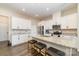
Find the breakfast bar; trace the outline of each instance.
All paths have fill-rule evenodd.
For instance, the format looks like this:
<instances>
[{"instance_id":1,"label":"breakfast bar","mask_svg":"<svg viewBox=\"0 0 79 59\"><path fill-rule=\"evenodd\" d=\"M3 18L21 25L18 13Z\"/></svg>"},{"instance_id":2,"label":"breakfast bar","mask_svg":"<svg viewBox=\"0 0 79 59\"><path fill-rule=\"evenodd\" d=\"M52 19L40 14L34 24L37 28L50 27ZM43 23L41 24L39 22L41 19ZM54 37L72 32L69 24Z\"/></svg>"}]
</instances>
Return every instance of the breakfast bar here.
<instances>
[{"instance_id":1,"label":"breakfast bar","mask_svg":"<svg viewBox=\"0 0 79 59\"><path fill-rule=\"evenodd\" d=\"M49 47L52 47L64 52L66 56L76 55L77 49L76 44L76 40L77 38L76 37L66 36L59 37L51 36L50 37L46 36L36 36L32 37L32 38L38 41L46 44L48 48Z\"/></svg>"}]
</instances>

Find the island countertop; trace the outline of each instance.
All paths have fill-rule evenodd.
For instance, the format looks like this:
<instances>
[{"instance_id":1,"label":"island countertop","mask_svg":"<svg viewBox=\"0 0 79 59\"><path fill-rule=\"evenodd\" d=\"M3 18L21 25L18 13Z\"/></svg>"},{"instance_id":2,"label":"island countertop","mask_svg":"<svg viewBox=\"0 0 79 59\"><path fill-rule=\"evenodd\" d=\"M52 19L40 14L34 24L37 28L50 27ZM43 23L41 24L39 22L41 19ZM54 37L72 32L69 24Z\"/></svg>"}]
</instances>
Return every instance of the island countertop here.
<instances>
[{"instance_id":1,"label":"island countertop","mask_svg":"<svg viewBox=\"0 0 79 59\"><path fill-rule=\"evenodd\" d=\"M74 37L68 36L70 37L66 36L62 37L56 37L52 36L48 37L42 36L33 36L33 38L35 38L39 40L47 41L48 42L53 43L67 47L72 48L77 48L76 43L76 39L78 38Z\"/></svg>"}]
</instances>

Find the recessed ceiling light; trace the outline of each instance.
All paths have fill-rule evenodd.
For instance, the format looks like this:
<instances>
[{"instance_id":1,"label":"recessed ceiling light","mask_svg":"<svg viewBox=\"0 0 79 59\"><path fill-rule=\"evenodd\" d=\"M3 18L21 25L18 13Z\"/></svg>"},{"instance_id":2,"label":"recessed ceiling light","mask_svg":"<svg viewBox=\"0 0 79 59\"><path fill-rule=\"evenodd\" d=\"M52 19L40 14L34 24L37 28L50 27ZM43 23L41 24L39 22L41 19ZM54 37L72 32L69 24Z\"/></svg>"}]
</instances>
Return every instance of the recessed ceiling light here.
<instances>
[{"instance_id":1,"label":"recessed ceiling light","mask_svg":"<svg viewBox=\"0 0 79 59\"><path fill-rule=\"evenodd\" d=\"M25 11L24 7L22 10L23 11Z\"/></svg>"},{"instance_id":2,"label":"recessed ceiling light","mask_svg":"<svg viewBox=\"0 0 79 59\"><path fill-rule=\"evenodd\" d=\"M49 8L46 8L47 11L49 11Z\"/></svg>"},{"instance_id":3,"label":"recessed ceiling light","mask_svg":"<svg viewBox=\"0 0 79 59\"><path fill-rule=\"evenodd\" d=\"M37 13L35 16L39 16Z\"/></svg>"}]
</instances>

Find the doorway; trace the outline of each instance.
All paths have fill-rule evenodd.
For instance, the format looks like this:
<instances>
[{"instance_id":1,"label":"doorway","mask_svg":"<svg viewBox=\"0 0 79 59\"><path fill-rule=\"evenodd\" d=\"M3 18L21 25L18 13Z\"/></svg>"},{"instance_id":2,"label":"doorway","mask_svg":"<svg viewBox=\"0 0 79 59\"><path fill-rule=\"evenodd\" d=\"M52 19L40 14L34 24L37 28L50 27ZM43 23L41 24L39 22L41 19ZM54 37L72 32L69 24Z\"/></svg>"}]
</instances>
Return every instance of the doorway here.
<instances>
[{"instance_id":1,"label":"doorway","mask_svg":"<svg viewBox=\"0 0 79 59\"><path fill-rule=\"evenodd\" d=\"M9 40L8 37L9 39L9 24L8 26L9 22L9 17L7 16L0 15L0 41L1 45L0 46L7 45Z\"/></svg>"}]
</instances>

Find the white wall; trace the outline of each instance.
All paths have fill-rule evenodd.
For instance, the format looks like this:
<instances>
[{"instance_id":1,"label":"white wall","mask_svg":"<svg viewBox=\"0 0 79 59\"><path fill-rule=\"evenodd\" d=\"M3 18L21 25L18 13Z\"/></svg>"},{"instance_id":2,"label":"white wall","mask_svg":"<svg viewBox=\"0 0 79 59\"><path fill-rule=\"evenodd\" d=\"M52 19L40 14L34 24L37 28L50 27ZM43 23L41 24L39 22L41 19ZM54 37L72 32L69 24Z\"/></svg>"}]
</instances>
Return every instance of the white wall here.
<instances>
[{"instance_id":1,"label":"white wall","mask_svg":"<svg viewBox=\"0 0 79 59\"><path fill-rule=\"evenodd\" d=\"M78 53L79 51L79 3L78 5L78 9L77 20L77 31L78 37L76 45L78 48Z\"/></svg>"},{"instance_id":2,"label":"white wall","mask_svg":"<svg viewBox=\"0 0 79 59\"><path fill-rule=\"evenodd\" d=\"M8 32L8 18L9 17L0 15L0 41L3 41L8 40L8 34L7 36Z\"/></svg>"},{"instance_id":3,"label":"white wall","mask_svg":"<svg viewBox=\"0 0 79 59\"><path fill-rule=\"evenodd\" d=\"M32 28L31 32L31 36L37 36L38 35L38 31L37 33L38 29L38 24L39 20L35 19L37 20L34 19L32 21L31 19Z\"/></svg>"},{"instance_id":4,"label":"white wall","mask_svg":"<svg viewBox=\"0 0 79 59\"><path fill-rule=\"evenodd\" d=\"M8 31L7 24L1 23L0 24L0 41L3 41L8 40L7 33Z\"/></svg>"},{"instance_id":5,"label":"white wall","mask_svg":"<svg viewBox=\"0 0 79 59\"><path fill-rule=\"evenodd\" d=\"M78 32L77 30L78 36L79 38L79 3L78 5L78 12L77 17L78 15L77 20L77 26Z\"/></svg>"}]
</instances>

